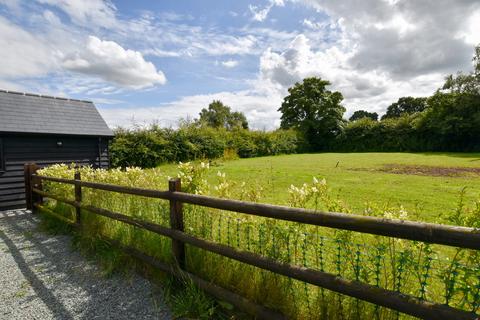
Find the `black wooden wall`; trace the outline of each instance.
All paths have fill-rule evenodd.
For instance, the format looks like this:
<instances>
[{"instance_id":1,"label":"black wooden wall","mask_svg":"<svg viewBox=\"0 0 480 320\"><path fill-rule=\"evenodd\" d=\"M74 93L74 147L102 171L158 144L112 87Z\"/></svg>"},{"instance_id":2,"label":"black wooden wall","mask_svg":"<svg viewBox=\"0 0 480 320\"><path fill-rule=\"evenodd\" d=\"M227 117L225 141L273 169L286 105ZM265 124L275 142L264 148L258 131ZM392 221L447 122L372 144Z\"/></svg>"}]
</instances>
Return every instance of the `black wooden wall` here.
<instances>
[{"instance_id":1,"label":"black wooden wall","mask_svg":"<svg viewBox=\"0 0 480 320\"><path fill-rule=\"evenodd\" d=\"M0 174L0 211L13 208L20 208L25 206L24 181L24 177L23 168L25 163L34 162L41 166L46 166L57 163L64 163L69 164L74 163L82 165L91 165L95 167L109 167L108 146L108 138L89 137L67 136L25 135L12 135L0 134L0 139L3 145L3 153L5 165L5 171Z\"/></svg>"}]
</instances>

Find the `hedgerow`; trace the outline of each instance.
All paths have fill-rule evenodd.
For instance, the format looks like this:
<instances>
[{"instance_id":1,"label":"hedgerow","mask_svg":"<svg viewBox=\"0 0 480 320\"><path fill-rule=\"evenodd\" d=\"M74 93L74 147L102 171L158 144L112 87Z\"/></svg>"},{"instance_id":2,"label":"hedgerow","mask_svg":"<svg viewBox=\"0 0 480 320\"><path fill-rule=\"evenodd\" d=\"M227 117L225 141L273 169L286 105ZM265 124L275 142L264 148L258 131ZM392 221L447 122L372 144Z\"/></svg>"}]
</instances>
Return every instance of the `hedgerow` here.
<instances>
[{"instance_id":1,"label":"hedgerow","mask_svg":"<svg viewBox=\"0 0 480 320\"><path fill-rule=\"evenodd\" d=\"M120 128L115 131L115 137L110 147L111 162L114 167L124 167L135 166L145 168L152 168L163 163L185 161L200 159L212 159L224 157L225 153L233 153L243 158L294 153L298 152L300 137L294 130L278 130L269 132L261 131L256 131L240 128L229 130L222 128L214 128L206 126L199 126L193 124L182 124L178 129L164 128L155 125L145 128L136 128L130 129Z\"/></svg>"}]
</instances>

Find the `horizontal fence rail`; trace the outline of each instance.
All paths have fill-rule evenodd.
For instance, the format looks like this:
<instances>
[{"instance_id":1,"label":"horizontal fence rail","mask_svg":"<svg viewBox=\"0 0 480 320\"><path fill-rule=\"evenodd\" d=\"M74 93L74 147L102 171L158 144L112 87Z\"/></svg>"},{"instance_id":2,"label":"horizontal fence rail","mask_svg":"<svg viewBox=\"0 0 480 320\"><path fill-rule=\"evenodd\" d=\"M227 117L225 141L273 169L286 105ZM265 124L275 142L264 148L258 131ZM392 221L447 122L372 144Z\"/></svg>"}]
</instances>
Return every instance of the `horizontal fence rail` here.
<instances>
[{"instance_id":1,"label":"horizontal fence rail","mask_svg":"<svg viewBox=\"0 0 480 320\"><path fill-rule=\"evenodd\" d=\"M183 203L258 216L332 228L458 247L480 250L480 230L469 228L427 223L386 219L339 213L324 212L210 197L180 192L180 180L170 181L169 191L161 191L82 181L77 173L74 180L36 175L35 170L30 168L26 175L31 179L30 190L31 206L40 209L47 209L42 206L43 197L50 198L73 206L76 210L76 221L62 220L79 226L81 210L86 211L153 232L172 239L172 250L176 263L176 267L169 266L133 248L123 245L112 239L108 240L133 256L167 272L180 276L188 276L200 287L218 298L227 300L239 308L261 319L280 319L284 317L274 311L255 304L225 289L219 287L183 270L184 266L184 243L266 270L340 293L414 316L427 319L478 319L476 314L448 306L427 301L418 298L357 281L348 280L333 274L281 262L252 252L235 249L229 246L198 238L183 232L183 217L181 204ZM82 204L81 187L127 194L169 200L171 225L167 227L112 211ZM42 191L42 180L75 185L75 200L67 199Z\"/></svg>"},{"instance_id":2,"label":"horizontal fence rail","mask_svg":"<svg viewBox=\"0 0 480 320\"><path fill-rule=\"evenodd\" d=\"M43 180L71 184L94 189L168 200L173 200L206 207L230 211L265 217L320 226L404 239L471 249L480 250L480 229L411 221L389 219L351 214L326 212L281 206L255 203L235 200L217 198L180 192L161 191L112 185L42 176L37 176Z\"/></svg>"},{"instance_id":3,"label":"horizontal fence rail","mask_svg":"<svg viewBox=\"0 0 480 320\"><path fill-rule=\"evenodd\" d=\"M205 280L193 274L180 269L178 266L172 266L144 253L137 249L123 244L116 240L101 236L100 237L102 240L124 251L128 254L149 264L162 271L183 279L189 279L202 289L208 292L217 298L228 301L241 310L243 310L261 319L281 320L286 319L284 315L254 303L243 297ZM72 226L78 226L75 222L63 217L46 207L39 204L34 204L35 207L46 212L50 215ZM126 222L119 218L118 219L112 218L116 215L101 214L108 217L118 221ZM128 224L139 227L143 227L141 223L132 222ZM34 190L36 193L47 194L38 190ZM77 206L77 208L83 208L88 206ZM103 210L95 207L96 210ZM155 233L161 234L159 231ZM151 230L147 228L145 230Z\"/></svg>"}]
</instances>

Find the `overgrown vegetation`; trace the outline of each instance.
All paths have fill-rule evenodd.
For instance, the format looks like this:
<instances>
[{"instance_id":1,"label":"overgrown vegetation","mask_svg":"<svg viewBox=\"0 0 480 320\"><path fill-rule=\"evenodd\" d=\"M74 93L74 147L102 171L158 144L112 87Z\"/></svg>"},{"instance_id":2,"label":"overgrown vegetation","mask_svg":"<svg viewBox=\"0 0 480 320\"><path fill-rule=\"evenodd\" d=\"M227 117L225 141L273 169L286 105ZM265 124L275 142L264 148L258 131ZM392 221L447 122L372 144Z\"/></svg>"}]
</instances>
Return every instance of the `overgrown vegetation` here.
<instances>
[{"instance_id":1,"label":"overgrown vegetation","mask_svg":"<svg viewBox=\"0 0 480 320\"><path fill-rule=\"evenodd\" d=\"M199 237L263 255L285 262L329 272L348 279L357 280L436 302L475 312L480 308L480 255L477 251L452 248L384 237L365 235L354 232L328 229L186 205L184 209L186 232ZM279 309L293 319L326 319L334 317L355 318L360 314L365 318L391 319L408 318L395 312L264 271L188 246L187 251L187 268L191 271L260 303ZM208 163L184 163L179 166L177 175L182 178L183 188L186 192L261 202L264 196L261 186L232 181L222 172L218 172L214 182L207 182ZM172 262L169 239L88 213L83 211L83 224L86 238L94 239L99 234L114 238L126 244L131 245L165 262ZM169 222L168 203L164 201L101 191L85 188L83 192L84 201L89 204L168 226ZM166 189L167 177L159 168L146 170L131 168L124 171L116 169L110 171L80 168L83 180L155 189ZM313 177L311 181L285 189L290 206L307 207L323 210L349 212L348 206L339 198L332 194L325 180ZM473 206L468 205L461 193L456 209L443 218L456 225L479 227L480 215L480 201ZM399 219L416 219L401 206L395 207L370 202L362 211L365 215ZM72 178L74 169L60 164L42 170L41 174L58 177ZM73 198L72 186L49 182L44 185L47 191L66 197ZM52 201L50 207L63 214L72 215L64 206Z\"/></svg>"}]
</instances>

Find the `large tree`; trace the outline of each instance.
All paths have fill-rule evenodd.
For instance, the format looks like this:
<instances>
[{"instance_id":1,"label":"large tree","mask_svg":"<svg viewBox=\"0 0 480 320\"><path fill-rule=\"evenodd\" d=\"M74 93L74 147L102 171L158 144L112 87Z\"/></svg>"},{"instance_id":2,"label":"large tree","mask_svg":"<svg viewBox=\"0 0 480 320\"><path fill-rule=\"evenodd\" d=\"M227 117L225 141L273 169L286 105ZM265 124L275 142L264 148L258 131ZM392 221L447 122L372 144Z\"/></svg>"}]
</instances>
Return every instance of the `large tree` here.
<instances>
[{"instance_id":1,"label":"large tree","mask_svg":"<svg viewBox=\"0 0 480 320\"><path fill-rule=\"evenodd\" d=\"M386 115L382 116L382 120L392 118L397 118L407 114L411 114L424 111L427 106L427 98L420 97L416 98L412 97L400 97L398 101L390 105L387 109Z\"/></svg>"},{"instance_id":2,"label":"large tree","mask_svg":"<svg viewBox=\"0 0 480 320\"><path fill-rule=\"evenodd\" d=\"M375 112L370 112L363 110L356 110L349 119L349 121L354 121L365 118L368 118L374 121L377 121L378 119L378 114Z\"/></svg>"},{"instance_id":3,"label":"large tree","mask_svg":"<svg viewBox=\"0 0 480 320\"><path fill-rule=\"evenodd\" d=\"M313 149L317 150L326 149L332 141L342 130L344 123L343 116L345 109L341 104L343 97L341 93L336 91L332 92L326 88L331 82L315 77L304 79L302 83L297 83L292 87L288 89L289 95L285 97L281 107L278 109L281 113L281 128L286 129L293 128L299 130Z\"/></svg>"},{"instance_id":4,"label":"large tree","mask_svg":"<svg viewBox=\"0 0 480 320\"><path fill-rule=\"evenodd\" d=\"M219 100L215 100L209 104L208 109L203 108L200 113L199 124L206 125L211 127L218 128L222 127L230 130L236 128L241 128L248 129L248 123L244 114L240 112L232 112L230 107L225 105Z\"/></svg>"}]
</instances>

